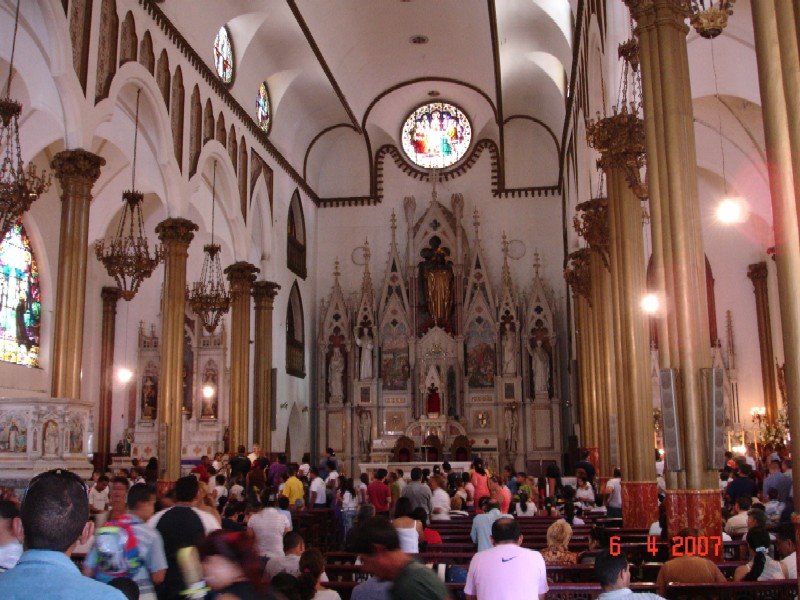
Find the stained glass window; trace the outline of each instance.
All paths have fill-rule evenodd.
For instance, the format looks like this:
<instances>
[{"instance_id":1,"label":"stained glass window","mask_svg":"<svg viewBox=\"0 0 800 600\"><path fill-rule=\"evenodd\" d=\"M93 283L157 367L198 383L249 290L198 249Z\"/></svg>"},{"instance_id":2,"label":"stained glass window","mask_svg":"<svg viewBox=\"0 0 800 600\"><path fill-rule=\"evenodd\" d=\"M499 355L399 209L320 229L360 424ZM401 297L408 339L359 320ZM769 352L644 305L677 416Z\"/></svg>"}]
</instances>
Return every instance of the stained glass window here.
<instances>
[{"instance_id":1,"label":"stained glass window","mask_svg":"<svg viewBox=\"0 0 800 600\"><path fill-rule=\"evenodd\" d=\"M432 102L419 107L408 116L401 131L401 138L403 150L413 163L424 168L444 168L457 163L465 154L471 142L471 125L466 115L459 109L451 104L443 102Z\"/></svg>"},{"instance_id":2,"label":"stained glass window","mask_svg":"<svg viewBox=\"0 0 800 600\"><path fill-rule=\"evenodd\" d=\"M271 125L271 105L267 82L263 82L259 87L256 104L256 115L258 124L265 132L269 132Z\"/></svg>"},{"instance_id":3,"label":"stained glass window","mask_svg":"<svg viewBox=\"0 0 800 600\"><path fill-rule=\"evenodd\" d=\"M221 80L225 83L230 83L233 78L234 65L233 52L229 32L226 26L222 26L219 30L215 38L214 45L214 58L216 71Z\"/></svg>"},{"instance_id":4,"label":"stained glass window","mask_svg":"<svg viewBox=\"0 0 800 600\"><path fill-rule=\"evenodd\" d=\"M10 230L0 244L0 360L16 364L32 367L39 366L39 345L41 305L38 268L32 252L30 241L21 222L19 220Z\"/></svg>"}]
</instances>

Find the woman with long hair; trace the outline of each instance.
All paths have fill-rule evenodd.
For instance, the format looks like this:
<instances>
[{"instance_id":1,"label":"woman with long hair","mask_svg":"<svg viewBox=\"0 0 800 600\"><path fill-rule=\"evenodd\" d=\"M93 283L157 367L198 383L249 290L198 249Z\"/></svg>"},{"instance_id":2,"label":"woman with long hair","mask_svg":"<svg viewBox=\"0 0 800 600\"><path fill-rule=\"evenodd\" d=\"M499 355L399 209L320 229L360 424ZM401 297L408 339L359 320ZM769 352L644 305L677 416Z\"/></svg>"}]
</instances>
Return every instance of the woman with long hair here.
<instances>
[{"instance_id":1,"label":"woman with long hair","mask_svg":"<svg viewBox=\"0 0 800 600\"><path fill-rule=\"evenodd\" d=\"M358 500L357 500L352 478L340 477L340 487L337 493L337 506L339 506L341 511L342 540L346 540L348 534L353 525L358 505Z\"/></svg>"},{"instance_id":2,"label":"woman with long hair","mask_svg":"<svg viewBox=\"0 0 800 600\"><path fill-rule=\"evenodd\" d=\"M253 600L262 597L261 582L262 570L258 556L253 547L253 541L244 533L218 530L211 533L197 545L201 561L205 582L211 589L210 599L221 598L233 600Z\"/></svg>"},{"instance_id":3,"label":"woman with long hair","mask_svg":"<svg viewBox=\"0 0 800 600\"><path fill-rule=\"evenodd\" d=\"M489 476L483 465L483 461L477 458L474 462L474 469L471 478L471 482L475 489L473 498L476 513L482 512L480 509L480 501L483 497L490 496L489 481Z\"/></svg>"},{"instance_id":4,"label":"woman with long hair","mask_svg":"<svg viewBox=\"0 0 800 600\"><path fill-rule=\"evenodd\" d=\"M734 581L761 581L786 579L787 575L783 564L771 558L768 554L771 541L767 530L761 527L756 527L749 530L746 537L750 552L750 560L747 564L737 567L734 573Z\"/></svg>"},{"instance_id":5,"label":"woman with long hair","mask_svg":"<svg viewBox=\"0 0 800 600\"><path fill-rule=\"evenodd\" d=\"M301 596L304 600L341 600L340 596L336 591L327 589L323 587L320 581L325 565L325 561L321 552L314 548L305 550L301 556L299 562L300 575L298 579L298 585Z\"/></svg>"},{"instance_id":6,"label":"woman with long hair","mask_svg":"<svg viewBox=\"0 0 800 600\"><path fill-rule=\"evenodd\" d=\"M398 501L395 507L395 515L392 523L397 531L400 543L400 549L404 552L414 554L418 553L420 540L424 540L424 531L421 523L414 518L412 505L410 499L406 497L401 497Z\"/></svg>"},{"instance_id":7,"label":"woman with long hair","mask_svg":"<svg viewBox=\"0 0 800 600\"><path fill-rule=\"evenodd\" d=\"M531 517L536 515L537 508L534 502L530 501L527 493L523 492L518 494L519 500L516 505L514 513L518 517Z\"/></svg>"}]
</instances>

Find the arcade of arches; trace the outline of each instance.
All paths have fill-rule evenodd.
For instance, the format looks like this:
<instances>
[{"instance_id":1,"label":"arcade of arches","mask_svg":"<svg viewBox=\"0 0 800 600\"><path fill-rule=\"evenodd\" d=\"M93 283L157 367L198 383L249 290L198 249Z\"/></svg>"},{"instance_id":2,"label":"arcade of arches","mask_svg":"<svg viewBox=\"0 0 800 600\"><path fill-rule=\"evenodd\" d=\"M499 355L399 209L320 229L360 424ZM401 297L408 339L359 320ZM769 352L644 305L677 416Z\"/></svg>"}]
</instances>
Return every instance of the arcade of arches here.
<instances>
[{"instance_id":1,"label":"arcade of arches","mask_svg":"<svg viewBox=\"0 0 800 600\"><path fill-rule=\"evenodd\" d=\"M657 506L653 447L666 452L665 482L672 521L719 529L698 507L713 501L722 450L765 441L765 422L799 428L800 258L797 193L800 188L800 122L796 2L739 0L721 35L712 39L697 34L680 0L462 0L362 3L357 0L266 2L195 0L189 12L176 0L27 0L21 3L10 95L24 105L19 123L23 159L51 172L54 183L15 224L0 245L0 479L19 482L40 469L158 456L166 478L174 478L202 455L258 442L267 452L289 452L291 460L332 447L349 473L397 461L422 463L482 456L493 469L508 463L535 473L555 462L568 472L580 448L587 448L603 476L619 465L624 473L628 522L648 525ZM95 256L94 244L117 231L135 152L144 231L165 258L127 301ZM201 275L205 247L213 237L232 302L216 328L206 328L185 293ZM0 0L0 67L9 68L16 0Z\"/></svg>"}]
</instances>

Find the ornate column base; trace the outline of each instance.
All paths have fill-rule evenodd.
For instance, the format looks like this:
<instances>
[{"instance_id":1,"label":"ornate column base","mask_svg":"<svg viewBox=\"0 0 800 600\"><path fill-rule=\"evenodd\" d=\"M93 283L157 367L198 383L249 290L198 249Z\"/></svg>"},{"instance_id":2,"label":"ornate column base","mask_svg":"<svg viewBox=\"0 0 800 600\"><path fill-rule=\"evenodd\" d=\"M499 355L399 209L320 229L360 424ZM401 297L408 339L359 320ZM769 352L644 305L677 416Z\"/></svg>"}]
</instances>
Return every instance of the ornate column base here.
<instances>
[{"instance_id":1,"label":"ornate column base","mask_svg":"<svg viewBox=\"0 0 800 600\"><path fill-rule=\"evenodd\" d=\"M623 480L622 485L623 524L625 528L631 528L648 529L651 524L658 519L658 490L656 482L639 482Z\"/></svg>"},{"instance_id":2,"label":"ornate column base","mask_svg":"<svg viewBox=\"0 0 800 600\"><path fill-rule=\"evenodd\" d=\"M713 490L666 490L667 527L670 536L676 536L683 528L694 528L698 530L700 536L722 536L722 521L720 505L720 491ZM708 558L717 561L723 560L723 553L721 549L718 555L713 555L715 544L709 544L710 552Z\"/></svg>"}]
</instances>

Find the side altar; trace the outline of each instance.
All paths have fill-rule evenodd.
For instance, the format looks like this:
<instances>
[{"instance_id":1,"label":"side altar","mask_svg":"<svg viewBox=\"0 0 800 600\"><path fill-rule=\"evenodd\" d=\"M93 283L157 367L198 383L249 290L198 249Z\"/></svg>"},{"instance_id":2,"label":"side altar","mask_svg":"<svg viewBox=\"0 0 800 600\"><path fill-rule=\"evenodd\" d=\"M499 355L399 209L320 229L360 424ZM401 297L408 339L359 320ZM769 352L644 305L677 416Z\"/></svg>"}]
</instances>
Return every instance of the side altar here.
<instances>
[{"instance_id":1,"label":"side altar","mask_svg":"<svg viewBox=\"0 0 800 600\"><path fill-rule=\"evenodd\" d=\"M531 278L520 286L513 280L509 263L509 242L504 234L498 246L503 258L499 287L493 288L487 265L477 209L473 216L474 235L471 246L463 225L464 200L461 194L452 194L449 208L440 203L434 186L430 203L419 217L415 197L405 197L405 256L399 250L397 217L391 213L388 257L377 296L371 273L369 240L361 249L364 259L360 290L346 295L340 284L340 263L335 261L331 294L321 302L316 352L318 383L319 448L332 447L354 474L361 464L464 462L480 454L492 469L509 463L520 469L530 461L561 461L560 361L552 290L540 275L539 254L534 255Z\"/></svg>"}]
</instances>

